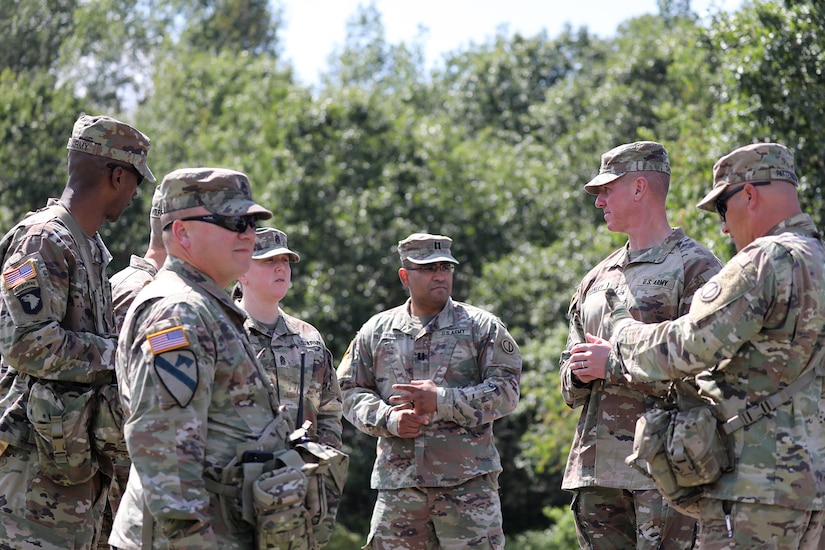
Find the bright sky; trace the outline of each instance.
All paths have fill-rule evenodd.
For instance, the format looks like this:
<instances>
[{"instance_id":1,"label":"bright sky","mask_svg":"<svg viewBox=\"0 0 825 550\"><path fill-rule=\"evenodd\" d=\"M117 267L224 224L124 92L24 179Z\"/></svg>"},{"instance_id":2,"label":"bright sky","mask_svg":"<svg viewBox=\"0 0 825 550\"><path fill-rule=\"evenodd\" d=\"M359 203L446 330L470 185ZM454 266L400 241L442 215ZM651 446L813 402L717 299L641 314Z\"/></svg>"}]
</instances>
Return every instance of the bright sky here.
<instances>
[{"instance_id":1,"label":"bright sky","mask_svg":"<svg viewBox=\"0 0 825 550\"><path fill-rule=\"evenodd\" d=\"M426 59L429 64L441 62L442 54L467 46L471 42L478 44L493 36L501 25L507 25L510 34L517 32L530 38L545 28L550 38L557 36L566 21L575 29L585 26L591 32L603 37L611 35L622 21L647 13L658 13L658 0L373 0L381 15L388 43L411 43L419 34L419 25L429 29L424 42ZM284 11L285 27L281 32L286 58L291 60L299 80L307 84L317 83L319 73L326 70L328 57L334 49L343 47L347 21L354 13L359 4L369 5L370 0L278 0ZM691 0L692 10L701 16L719 9L731 11L739 7L743 0Z\"/></svg>"}]
</instances>

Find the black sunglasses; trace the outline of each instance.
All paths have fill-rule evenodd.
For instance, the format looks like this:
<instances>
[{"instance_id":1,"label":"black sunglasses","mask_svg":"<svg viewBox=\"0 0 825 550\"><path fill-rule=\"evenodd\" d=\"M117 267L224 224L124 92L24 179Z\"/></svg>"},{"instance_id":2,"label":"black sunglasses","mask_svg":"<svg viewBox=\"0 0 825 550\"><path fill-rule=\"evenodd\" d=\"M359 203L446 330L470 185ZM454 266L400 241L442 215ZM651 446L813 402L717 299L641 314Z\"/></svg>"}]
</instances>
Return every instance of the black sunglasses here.
<instances>
[{"instance_id":1,"label":"black sunglasses","mask_svg":"<svg viewBox=\"0 0 825 550\"><path fill-rule=\"evenodd\" d=\"M123 165L110 163L106 166L113 171L116 168L120 168L133 174L137 177L137 185L140 186L144 179L144 177L138 170L133 167L129 165Z\"/></svg>"},{"instance_id":2,"label":"black sunglasses","mask_svg":"<svg viewBox=\"0 0 825 550\"><path fill-rule=\"evenodd\" d=\"M259 219L255 215L235 216L223 216L215 214L208 215L195 216L179 218L180 221L200 221L212 224L237 233L245 233L249 227L255 229ZM175 221L173 220L165 225L167 227Z\"/></svg>"},{"instance_id":3,"label":"black sunglasses","mask_svg":"<svg viewBox=\"0 0 825 550\"><path fill-rule=\"evenodd\" d=\"M714 203L714 206L723 223L726 221L727 203L728 199L743 189L746 184L743 184L735 188L727 191L718 197ZM762 186L769 185L771 181L760 181L756 182L748 182L754 186Z\"/></svg>"}]
</instances>

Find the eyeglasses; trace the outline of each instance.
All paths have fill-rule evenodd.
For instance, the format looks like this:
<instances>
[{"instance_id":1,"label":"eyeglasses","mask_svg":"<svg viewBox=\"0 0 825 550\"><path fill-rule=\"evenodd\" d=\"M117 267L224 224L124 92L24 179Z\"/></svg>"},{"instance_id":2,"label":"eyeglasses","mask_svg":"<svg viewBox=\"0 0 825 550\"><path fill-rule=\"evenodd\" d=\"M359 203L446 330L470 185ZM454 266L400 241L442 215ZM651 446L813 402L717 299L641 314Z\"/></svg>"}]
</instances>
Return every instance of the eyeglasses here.
<instances>
[{"instance_id":1,"label":"eyeglasses","mask_svg":"<svg viewBox=\"0 0 825 550\"><path fill-rule=\"evenodd\" d=\"M258 222L258 218L252 215L240 216L224 216L213 214L207 215L195 216L179 218L180 221L200 221L212 224L237 233L245 233L249 227L255 229ZM167 228L174 220L166 225Z\"/></svg>"},{"instance_id":2,"label":"eyeglasses","mask_svg":"<svg viewBox=\"0 0 825 550\"><path fill-rule=\"evenodd\" d=\"M133 167L128 165L123 165L110 163L106 166L113 171L116 168L120 168L133 174L137 177L137 186L140 186L144 179L144 177L138 170Z\"/></svg>"},{"instance_id":3,"label":"eyeglasses","mask_svg":"<svg viewBox=\"0 0 825 550\"><path fill-rule=\"evenodd\" d=\"M421 271L428 275L433 275L439 272L445 273L449 272L452 273L456 266L452 263L443 263L441 264L431 264L425 265L421 267L406 267L405 269L409 271Z\"/></svg>"},{"instance_id":4,"label":"eyeglasses","mask_svg":"<svg viewBox=\"0 0 825 550\"><path fill-rule=\"evenodd\" d=\"M727 191L718 197L714 203L715 209L724 224L726 221L727 203L728 199L743 189L746 184L743 184L733 189ZM756 182L748 182L754 186L762 186L769 185L772 181L760 181Z\"/></svg>"}]
</instances>

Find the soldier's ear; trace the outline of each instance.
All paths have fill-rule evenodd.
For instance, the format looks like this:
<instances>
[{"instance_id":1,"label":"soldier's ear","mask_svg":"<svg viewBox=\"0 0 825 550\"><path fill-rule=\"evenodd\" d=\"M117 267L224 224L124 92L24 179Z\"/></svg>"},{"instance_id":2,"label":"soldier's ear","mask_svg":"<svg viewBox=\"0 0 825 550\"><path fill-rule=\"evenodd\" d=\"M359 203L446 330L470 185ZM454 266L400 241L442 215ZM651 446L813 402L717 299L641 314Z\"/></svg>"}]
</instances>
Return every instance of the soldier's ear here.
<instances>
[{"instance_id":1,"label":"soldier's ear","mask_svg":"<svg viewBox=\"0 0 825 550\"><path fill-rule=\"evenodd\" d=\"M180 220L174 220L171 226L171 230L173 234L174 239L178 242L185 247L188 247L190 241L188 231L186 225Z\"/></svg>"},{"instance_id":2,"label":"soldier's ear","mask_svg":"<svg viewBox=\"0 0 825 550\"><path fill-rule=\"evenodd\" d=\"M402 267L403 268L399 268L398 272L399 278L401 282L403 287L407 288L409 286L408 283L409 272L405 269Z\"/></svg>"}]
</instances>

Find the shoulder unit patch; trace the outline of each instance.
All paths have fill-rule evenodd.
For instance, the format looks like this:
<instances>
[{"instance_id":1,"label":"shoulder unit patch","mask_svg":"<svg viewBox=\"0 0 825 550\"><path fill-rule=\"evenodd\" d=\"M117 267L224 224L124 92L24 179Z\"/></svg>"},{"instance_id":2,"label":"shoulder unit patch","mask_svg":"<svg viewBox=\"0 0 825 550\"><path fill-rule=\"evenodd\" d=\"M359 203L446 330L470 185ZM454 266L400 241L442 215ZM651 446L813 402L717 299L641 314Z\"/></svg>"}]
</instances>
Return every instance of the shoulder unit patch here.
<instances>
[{"instance_id":1,"label":"shoulder unit patch","mask_svg":"<svg viewBox=\"0 0 825 550\"><path fill-rule=\"evenodd\" d=\"M197 389L199 381L199 372L196 358L191 350L177 350L155 355L154 364L155 370L162 384L179 406L186 407L191 401Z\"/></svg>"}]
</instances>

